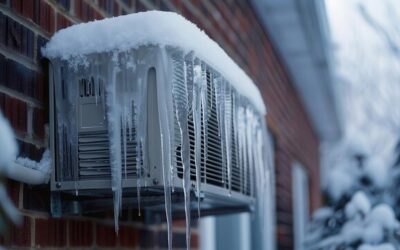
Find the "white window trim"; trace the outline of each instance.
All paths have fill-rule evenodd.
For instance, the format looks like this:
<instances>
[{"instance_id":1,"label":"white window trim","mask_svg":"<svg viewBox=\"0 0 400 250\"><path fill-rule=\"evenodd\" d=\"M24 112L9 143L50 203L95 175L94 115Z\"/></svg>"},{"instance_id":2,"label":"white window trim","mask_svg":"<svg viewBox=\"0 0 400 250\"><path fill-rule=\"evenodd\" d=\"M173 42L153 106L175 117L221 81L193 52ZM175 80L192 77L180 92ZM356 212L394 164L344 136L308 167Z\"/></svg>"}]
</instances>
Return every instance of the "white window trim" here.
<instances>
[{"instance_id":1,"label":"white window trim","mask_svg":"<svg viewBox=\"0 0 400 250\"><path fill-rule=\"evenodd\" d=\"M299 163L297 162L293 164L292 171L292 196L293 201L292 205L293 213L293 222L294 244L294 250L305 250L304 244L307 226L309 219L309 181L306 169Z\"/></svg>"}]
</instances>

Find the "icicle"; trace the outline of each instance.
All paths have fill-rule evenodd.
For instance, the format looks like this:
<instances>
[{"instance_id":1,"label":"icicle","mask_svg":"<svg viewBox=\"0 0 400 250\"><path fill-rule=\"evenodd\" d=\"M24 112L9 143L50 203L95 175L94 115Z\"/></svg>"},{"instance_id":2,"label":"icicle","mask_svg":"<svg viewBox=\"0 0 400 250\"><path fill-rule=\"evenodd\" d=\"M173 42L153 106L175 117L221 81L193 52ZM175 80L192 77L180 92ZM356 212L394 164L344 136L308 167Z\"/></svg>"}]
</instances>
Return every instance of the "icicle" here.
<instances>
[{"instance_id":1,"label":"icicle","mask_svg":"<svg viewBox=\"0 0 400 250\"><path fill-rule=\"evenodd\" d=\"M240 163L240 159L239 142L239 138L240 132L238 131L238 127L237 108L238 101L237 99L237 95L235 90L233 90L232 93L232 120L234 141L233 142L235 146L236 164L237 166L235 167L239 167L240 171L242 171L242 169ZM240 176L243 176L242 173L239 173ZM240 192L243 192L243 189L241 189Z\"/></svg>"},{"instance_id":2,"label":"icicle","mask_svg":"<svg viewBox=\"0 0 400 250\"><path fill-rule=\"evenodd\" d=\"M111 171L112 181L111 179L112 190L114 194L114 215L115 229L117 233L119 229L118 220L121 207L122 193L122 183L121 168L122 164L121 159L121 125L120 108L117 103L116 83L116 79L117 71L116 61L111 61L108 67L108 85L106 86L107 96L106 101L108 110L107 114L108 128L110 148L110 159Z\"/></svg>"},{"instance_id":3,"label":"icicle","mask_svg":"<svg viewBox=\"0 0 400 250\"><path fill-rule=\"evenodd\" d=\"M161 151L162 158L164 187L165 208L167 224L168 244L168 250L172 250L172 217L171 190L171 186L170 186L168 174L169 170L168 165L168 160L165 158L169 158L169 153L165 151L164 144L165 146L164 137L162 133L160 134L161 138L161 144L163 148Z\"/></svg>"},{"instance_id":4,"label":"icicle","mask_svg":"<svg viewBox=\"0 0 400 250\"><path fill-rule=\"evenodd\" d=\"M203 144L204 152L203 150L204 159L203 157L204 174L205 176L206 168L206 164L208 156L207 153L208 143L207 145L208 137L208 132L207 132L209 116L209 112L208 111L213 107L209 107L208 102L208 93L207 72L205 68L204 68L202 72L202 81L204 92L203 90L202 100L201 107L202 105L202 110L203 130Z\"/></svg>"},{"instance_id":5,"label":"icicle","mask_svg":"<svg viewBox=\"0 0 400 250\"><path fill-rule=\"evenodd\" d=\"M204 101L205 91L206 86L204 86L204 80L201 65L195 65L193 68L193 100L192 107L194 127L195 139L195 149L194 147L195 155L196 182L196 187L198 199L198 215L200 218L200 203L201 181L201 126L202 106L201 106Z\"/></svg>"},{"instance_id":6,"label":"icicle","mask_svg":"<svg viewBox=\"0 0 400 250\"><path fill-rule=\"evenodd\" d=\"M252 139L254 138L252 132L253 134L253 130L252 126L254 121L253 120L254 118L252 113L249 107L247 108L246 109L246 137L246 143L247 155L248 167L250 178L253 178L254 174L254 163L253 146L252 148L253 143ZM250 183L250 195L254 197L254 189L255 183Z\"/></svg>"},{"instance_id":7,"label":"icicle","mask_svg":"<svg viewBox=\"0 0 400 250\"><path fill-rule=\"evenodd\" d=\"M175 67L176 74L182 74L181 76L177 75L177 79L173 80L173 98L175 109L175 114L177 119L180 132L181 144L181 153L183 169L183 184L185 209L186 225L186 238L187 248L190 249L190 180L190 146L189 141L188 122L189 108L188 91L187 87L189 82L187 81L193 81L193 79L188 79L187 75L189 73L186 69L186 62L182 59L177 61ZM183 82L178 79L184 79Z\"/></svg>"},{"instance_id":8,"label":"icicle","mask_svg":"<svg viewBox=\"0 0 400 250\"><path fill-rule=\"evenodd\" d=\"M121 117L122 139L123 155L124 175L126 179L127 177L127 129L128 111L127 103L129 98L128 97L126 93L127 89L126 82L126 70L123 66L123 64L122 63L121 68L120 76L117 80L121 90L117 92L117 94L120 99Z\"/></svg>"},{"instance_id":9,"label":"icicle","mask_svg":"<svg viewBox=\"0 0 400 250\"><path fill-rule=\"evenodd\" d=\"M122 126L122 138L123 150L124 168L124 173L126 179L127 177L127 128L126 124L125 119L123 119ZM127 115L126 107L123 107L123 117L125 118Z\"/></svg>"},{"instance_id":10,"label":"icicle","mask_svg":"<svg viewBox=\"0 0 400 250\"><path fill-rule=\"evenodd\" d=\"M218 125L218 133L220 137L221 141L220 143L221 145L221 159L222 165L223 167L221 169L222 181L225 187L227 179L226 158L226 143L225 122L225 118L224 114L225 110L225 81L221 78L223 77L219 77L215 79L214 84L215 93L216 101L216 106Z\"/></svg>"},{"instance_id":11,"label":"icicle","mask_svg":"<svg viewBox=\"0 0 400 250\"><path fill-rule=\"evenodd\" d=\"M227 174L229 195L231 195L231 180L232 176L231 172L231 166L232 144L231 146L232 138L232 96L231 89L229 84L225 84L223 91L224 99L223 97L224 105L224 113L223 111L224 120L225 146L226 158Z\"/></svg>"},{"instance_id":12,"label":"icicle","mask_svg":"<svg viewBox=\"0 0 400 250\"><path fill-rule=\"evenodd\" d=\"M238 140L238 160L241 171L242 181L241 185L242 187L242 192L246 191L247 179L245 168L244 153L243 155L244 144L243 133L245 126L244 128L243 111L243 107L237 104L235 109L236 119L236 124L238 136L237 138ZM240 99L238 98L237 103Z\"/></svg>"},{"instance_id":13,"label":"icicle","mask_svg":"<svg viewBox=\"0 0 400 250\"><path fill-rule=\"evenodd\" d=\"M55 97L56 95L60 98L55 98L57 113L56 111L57 117L56 116L58 128L57 126L57 138L56 142L58 147L58 163L61 167L65 163L64 158L64 150L65 150L63 142L63 136L65 132L64 118L63 116L67 113L63 110L64 104L64 97L62 88L65 83L65 76L63 68L59 63L55 63L53 67L54 69L54 82L60 84L54 84ZM60 176L62 181L64 178L64 174Z\"/></svg>"},{"instance_id":14,"label":"icicle","mask_svg":"<svg viewBox=\"0 0 400 250\"><path fill-rule=\"evenodd\" d=\"M139 215L140 217L141 206L140 208L141 184L141 166L142 162L146 162L144 150L147 146L146 147L145 141L147 125L146 103L145 98L147 95L147 86L140 78L137 82L137 88L135 91L136 115L135 123L136 127L136 138L137 142L136 147L136 161L137 183L137 198Z\"/></svg>"},{"instance_id":15,"label":"icicle","mask_svg":"<svg viewBox=\"0 0 400 250\"><path fill-rule=\"evenodd\" d=\"M136 122L137 126L136 128L137 138L138 143L137 144L137 163L136 167L137 173L137 193L138 199L139 217L140 213L141 207L140 209L141 183L141 179L142 163L147 162L146 155L144 151L147 147L146 142L147 120L147 104L146 100L147 94L147 85L141 79L137 84L138 89L134 92L137 93L135 101L137 104L137 113L136 117L138 118Z\"/></svg>"},{"instance_id":16,"label":"icicle","mask_svg":"<svg viewBox=\"0 0 400 250\"><path fill-rule=\"evenodd\" d=\"M206 170L207 166L208 150L207 151L208 145L208 131L207 133L208 125L209 114L208 109L209 111L208 102L208 93L207 76L206 65L202 70L202 89L203 89L201 97L202 122L203 126L202 125L203 141L203 162L205 181L206 179ZM200 202L201 190L201 186L199 186L198 195L198 214L200 218Z\"/></svg>"},{"instance_id":17,"label":"icicle","mask_svg":"<svg viewBox=\"0 0 400 250\"><path fill-rule=\"evenodd\" d=\"M158 68L162 70L161 74L163 77L157 79L157 89L158 109L160 122L161 136L161 144L163 176L164 185L165 207L167 221L168 233L168 249L171 250L172 248L172 223L171 200L171 174L172 164L170 152L171 152L171 128L170 124L171 120L170 115L173 111L172 102L169 95L166 95L168 88L169 83L165 81L167 75L169 62L165 49L161 49L161 53L162 59L159 63ZM186 192L185 194L185 202L186 200Z\"/></svg>"}]
</instances>

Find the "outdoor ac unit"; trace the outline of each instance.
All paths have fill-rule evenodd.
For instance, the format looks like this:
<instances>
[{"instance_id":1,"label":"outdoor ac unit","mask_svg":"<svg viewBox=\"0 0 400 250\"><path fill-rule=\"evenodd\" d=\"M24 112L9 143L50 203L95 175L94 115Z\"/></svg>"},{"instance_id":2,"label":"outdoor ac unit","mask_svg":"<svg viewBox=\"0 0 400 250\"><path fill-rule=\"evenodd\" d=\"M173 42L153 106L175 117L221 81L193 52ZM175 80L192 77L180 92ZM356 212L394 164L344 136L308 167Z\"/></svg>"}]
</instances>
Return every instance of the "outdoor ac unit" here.
<instances>
[{"instance_id":1,"label":"outdoor ac unit","mask_svg":"<svg viewBox=\"0 0 400 250\"><path fill-rule=\"evenodd\" d=\"M191 208L196 211L199 200L201 215L248 211L254 203L256 186L255 165L264 163L259 161L261 152L255 146L257 138L261 141L265 131L264 116L255 108L250 100L242 95L218 72L194 55L173 47L142 46L122 53L103 52L86 56L84 63L75 65L64 59L52 59L50 70L50 104L51 150L53 157L53 172L51 181L53 215L97 212L111 209L113 201L113 182L116 174L122 177L122 207L140 208L144 211L164 211L164 182L167 173L170 182L173 214L184 213L184 164L186 158L190 166L190 187ZM115 173L111 166L116 161L121 163L120 172ZM109 127L113 122L120 124L121 131L114 131ZM112 154L117 149L121 150L119 159ZM114 116L117 111L123 118ZM169 160L171 167L165 164Z\"/></svg>"}]
</instances>

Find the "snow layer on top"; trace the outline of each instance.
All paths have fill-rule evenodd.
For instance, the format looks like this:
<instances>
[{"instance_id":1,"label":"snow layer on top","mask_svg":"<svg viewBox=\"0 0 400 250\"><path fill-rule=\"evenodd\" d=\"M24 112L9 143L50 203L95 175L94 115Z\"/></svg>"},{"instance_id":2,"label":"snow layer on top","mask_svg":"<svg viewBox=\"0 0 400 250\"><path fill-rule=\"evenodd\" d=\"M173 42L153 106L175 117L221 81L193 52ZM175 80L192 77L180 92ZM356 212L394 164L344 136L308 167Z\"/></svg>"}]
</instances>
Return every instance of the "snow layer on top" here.
<instances>
[{"instance_id":1,"label":"snow layer on top","mask_svg":"<svg viewBox=\"0 0 400 250\"><path fill-rule=\"evenodd\" d=\"M3 116L1 112L0 113L0 143L1 141L0 148L0 172L1 172L10 166L11 163L16 159L18 151L16 140L15 140L13 131L10 126L8 122Z\"/></svg>"},{"instance_id":2,"label":"snow layer on top","mask_svg":"<svg viewBox=\"0 0 400 250\"><path fill-rule=\"evenodd\" d=\"M124 51L144 45L176 46L187 52L193 51L197 57L209 64L213 68L221 73L237 90L241 94L249 98L255 106L262 114L266 114L266 108L260 93L258 89L253 82L247 75L226 53L223 49L195 25L180 15L170 12L152 11L138 13L105 19L82 24L75 25L57 32L42 50L43 55L49 58L59 58L67 60L75 57L79 57L93 53L117 51Z\"/></svg>"}]
</instances>

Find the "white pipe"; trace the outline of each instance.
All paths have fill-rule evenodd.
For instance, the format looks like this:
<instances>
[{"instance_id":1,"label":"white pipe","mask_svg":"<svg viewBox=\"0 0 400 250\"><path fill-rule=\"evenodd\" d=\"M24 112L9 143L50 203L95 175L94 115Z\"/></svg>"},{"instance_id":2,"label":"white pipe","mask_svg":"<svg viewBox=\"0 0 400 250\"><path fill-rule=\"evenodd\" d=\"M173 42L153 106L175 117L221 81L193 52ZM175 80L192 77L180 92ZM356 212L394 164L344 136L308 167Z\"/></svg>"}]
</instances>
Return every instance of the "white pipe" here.
<instances>
[{"instance_id":1,"label":"white pipe","mask_svg":"<svg viewBox=\"0 0 400 250\"><path fill-rule=\"evenodd\" d=\"M42 172L41 171L25 167L20 164L13 162L10 167L5 170L7 171L4 171L5 176L16 181L31 185L37 185L44 184L48 183L49 179L47 175Z\"/></svg>"}]
</instances>

